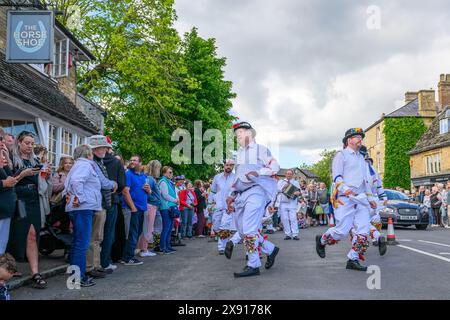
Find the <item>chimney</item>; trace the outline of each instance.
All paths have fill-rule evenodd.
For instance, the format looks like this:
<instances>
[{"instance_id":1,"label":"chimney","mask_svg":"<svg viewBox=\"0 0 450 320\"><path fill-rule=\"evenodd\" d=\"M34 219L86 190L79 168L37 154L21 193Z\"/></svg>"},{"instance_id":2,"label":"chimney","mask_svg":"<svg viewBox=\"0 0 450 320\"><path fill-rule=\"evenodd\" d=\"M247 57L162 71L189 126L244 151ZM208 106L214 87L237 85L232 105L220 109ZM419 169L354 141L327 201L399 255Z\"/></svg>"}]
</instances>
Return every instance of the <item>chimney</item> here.
<instances>
[{"instance_id":1,"label":"chimney","mask_svg":"<svg viewBox=\"0 0 450 320\"><path fill-rule=\"evenodd\" d=\"M433 90L420 90L418 93L418 113L423 117L434 117L436 116L436 112L435 91Z\"/></svg>"},{"instance_id":2,"label":"chimney","mask_svg":"<svg viewBox=\"0 0 450 320\"><path fill-rule=\"evenodd\" d=\"M441 74L440 76L440 80L438 84L438 109L440 113L443 109L443 108L450 105L450 74Z\"/></svg>"},{"instance_id":3,"label":"chimney","mask_svg":"<svg viewBox=\"0 0 450 320\"><path fill-rule=\"evenodd\" d=\"M409 91L405 93L405 104L407 104L412 101L418 98L418 92L413 92Z\"/></svg>"}]
</instances>

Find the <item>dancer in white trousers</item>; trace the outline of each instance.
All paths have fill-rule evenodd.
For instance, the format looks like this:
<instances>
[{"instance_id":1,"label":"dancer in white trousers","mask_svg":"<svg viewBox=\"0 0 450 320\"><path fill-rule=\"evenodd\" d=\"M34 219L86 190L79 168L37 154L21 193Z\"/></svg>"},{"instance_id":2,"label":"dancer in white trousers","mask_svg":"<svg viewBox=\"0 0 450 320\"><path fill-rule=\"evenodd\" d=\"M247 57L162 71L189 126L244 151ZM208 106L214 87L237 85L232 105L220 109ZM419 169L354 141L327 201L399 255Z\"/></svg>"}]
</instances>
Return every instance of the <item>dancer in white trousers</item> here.
<instances>
[{"instance_id":1,"label":"dancer in white trousers","mask_svg":"<svg viewBox=\"0 0 450 320\"><path fill-rule=\"evenodd\" d=\"M266 147L258 144L254 141L255 131L248 122L241 122L233 125L239 146L237 154L236 167L235 171L236 175L227 201L228 211L233 213L237 222L237 228L240 235L244 242L248 258L247 265L242 272L234 273L234 277L246 277L260 274L259 268L261 264L258 252L259 247L268 257L264 268L269 269L274 264L275 258L278 253L279 249L261 235L259 231L261 227L262 219L266 207L275 196L277 184L274 177L279 170L279 164Z\"/></svg>"},{"instance_id":2,"label":"dancer in white trousers","mask_svg":"<svg viewBox=\"0 0 450 320\"><path fill-rule=\"evenodd\" d=\"M299 240L298 236L299 232L298 224L297 211L298 199L297 197L301 195L301 192L299 191L294 192L294 197L292 198L287 197L283 192L289 184L291 184L300 189L299 183L293 179L294 173L292 169L286 170L286 179L278 180L278 189L280 200L280 205L278 209L280 213L281 219L283 226L285 236L284 240Z\"/></svg>"},{"instance_id":3,"label":"dancer in white trousers","mask_svg":"<svg viewBox=\"0 0 450 320\"><path fill-rule=\"evenodd\" d=\"M349 233L350 229L354 226L355 230L352 243L352 247L348 254L347 269L366 271L367 267L360 265L359 260L364 260L364 255L368 247L369 241L368 241L370 230L370 208L376 208L376 203L371 191L368 181L366 166L366 162L363 156L359 151L364 137L364 131L360 128L353 128L346 131L343 141L345 149L338 151L333 160L332 169L332 173L334 185L332 200L335 210L336 226L328 229L323 235L316 235L316 251L321 258L325 258L325 246L335 244L340 240L344 239Z\"/></svg>"},{"instance_id":4,"label":"dancer in white trousers","mask_svg":"<svg viewBox=\"0 0 450 320\"><path fill-rule=\"evenodd\" d=\"M366 146L362 145L360 151L365 157L367 164L369 183L371 187L372 192L377 198L377 208L371 210L370 227L370 236L372 241L374 245L378 246L380 255L384 255L387 251L386 240L384 236L380 232L382 226L380 212L387 204L387 196L383 188L382 184L382 180L378 173L373 166L373 160L369 157Z\"/></svg>"},{"instance_id":5,"label":"dancer in white trousers","mask_svg":"<svg viewBox=\"0 0 450 320\"><path fill-rule=\"evenodd\" d=\"M227 212L227 208L226 199L230 192L232 184L235 178L235 174L232 172L234 167L234 161L230 159L224 161L224 172L219 174L214 177L211 187L211 191L213 192L216 203L216 210L213 216L217 219L220 217L220 221L216 220L215 224L213 219L214 232L219 235L218 244L218 248L219 254L223 255L224 253L226 244L236 230L235 224L231 212Z\"/></svg>"}]
</instances>

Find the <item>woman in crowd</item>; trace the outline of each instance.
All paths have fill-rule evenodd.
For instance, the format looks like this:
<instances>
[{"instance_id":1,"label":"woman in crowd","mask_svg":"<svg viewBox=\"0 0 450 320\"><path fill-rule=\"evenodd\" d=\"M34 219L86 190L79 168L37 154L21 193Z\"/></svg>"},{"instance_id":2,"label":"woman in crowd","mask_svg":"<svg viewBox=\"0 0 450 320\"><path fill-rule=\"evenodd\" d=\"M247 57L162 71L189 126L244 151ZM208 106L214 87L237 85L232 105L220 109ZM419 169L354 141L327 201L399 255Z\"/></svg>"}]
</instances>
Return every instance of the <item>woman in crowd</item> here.
<instances>
[{"instance_id":1,"label":"woman in crowd","mask_svg":"<svg viewBox=\"0 0 450 320\"><path fill-rule=\"evenodd\" d=\"M40 173L42 167L39 162L33 151L34 145L34 134L27 131L22 131L17 137L13 149L13 170L17 178L18 182L15 188L18 200L17 211L18 218L11 221L10 235L7 252L11 253L18 262L24 262L28 261L31 271L32 276L31 281L34 288L42 289L47 287L47 283L39 272L38 263L38 246L41 227L41 217L38 188L39 180L38 174ZM15 276L22 276L18 272Z\"/></svg>"},{"instance_id":2,"label":"woman in crowd","mask_svg":"<svg viewBox=\"0 0 450 320\"><path fill-rule=\"evenodd\" d=\"M199 238L204 238L205 236L203 235L204 231L205 223L204 211L206 207L206 193L201 180L196 180L195 183L195 193L197 200L196 212L197 216L197 221L196 236Z\"/></svg>"},{"instance_id":3,"label":"woman in crowd","mask_svg":"<svg viewBox=\"0 0 450 320\"><path fill-rule=\"evenodd\" d=\"M170 243L171 237L171 232L174 225L174 219L175 217L173 213L175 212L179 203L178 195L176 194L174 181L172 181L173 175L173 169L168 166L164 166L162 170L163 177L159 180L159 186L161 193L161 208L160 210L162 219L163 229L161 234L160 245L160 251L164 254L169 254L175 252L176 250L172 248Z\"/></svg>"},{"instance_id":4,"label":"woman in crowd","mask_svg":"<svg viewBox=\"0 0 450 320\"><path fill-rule=\"evenodd\" d=\"M101 183L95 169L95 164L93 161L93 154L91 148L86 145L81 145L74 150L74 155L75 163L68 175L66 179L64 193L67 198L66 209L73 225L73 238L70 257L70 264L80 267L81 285L85 287L94 285L93 279L86 276L86 257L90 239L94 212L102 210Z\"/></svg>"},{"instance_id":5,"label":"woman in crowd","mask_svg":"<svg viewBox=\"0 0 450 320\"><path fill-rule=\"evenodd\" d=\"M442 199L437 186L433 186L430 199L431 203L431 207L433 211L434 222L435 221L437 225L442 226L441 216L440 212L440 208L442 203Z\"/></svg>"},{"instance_id":6,"label":"woman in crowd","mask_svg":"<svg viewBox=\"0 0 450 320\"><path fill-rule=\"evenodd\" d=\"M318 194L316 190L316 188L314 184L310 184L309 186L308 184L308 195L307 197L308 201L307 214L308 220L308 224L312 226L316 226L318 225L317 220L316 210L316 206L318 202Z\"/></svg>"},{"instance_id":7,"label":"woman in crowd","mask_svg":"<svg viewBox=\"0 0 450 320\"><path fill-rule=\"evenodd\" d=\"M431 194L430 190L426 189L424 192L423 200L423 204L428 210L429 220L429 224L427 224L431 227L435 226L435 222L433 213L433 209L431 207Z\"/></svg>"},{"instance_id":8,"label":"woman in crowd","mask_svg":"<svg viewBox=\"0 0 450 320\"><path fill-rule=\"evenodd\" d=\"M65 211L65 197L62 196L65 181L70 171L74 164L73 158L69 156L65 156L60 159L59 167L56 172L53 176L52 181L52 196L50 201L52 208L52 216L56 221L60 221L62 230L69 230L70 220Z\"/></svg>"},{"instance_id":9,"label":"woman in crowd","mask_svg":"<svg viewBox=\"0 0 450 320\"><path fill-rule=\"evenodd\" d=\"M41 227L44 227L47 215L50 214L50 200L52 193L52 180L50 179L51 173L51 166L48 161L47 157L48 153L47 149L42 145L39 144L34 146L34 152L37 158L43 167L38 178L38 185L39 201L41 216Z\"/></svg>"},{"instance_id":10,"label":"woman in crowd","mask_svg":"<svg viewBox=\"0 0 450 320\"><path fill-rule=\"evenodd\" d=\"M16 202L16 195L14 190L17 180L13 175L10 165L11 165L11 161L9 158L9 152L4 142L5 134L4 130L0 127L0 256L5 253L9 235L11 220L14 215Z\"/></svg>"},{"instance_id":11,"label":"woman in crowd","mask_svg":"<svg viewBox=\"0 0 450 320\"><path fill-rule=\"evenodd\" d=\"M318 199L318 206L315 208L320 208L319 212L322 214L318 214L319 224L322 225L327 225L327 218L329 214L329 200L330 202L328 191L325 183L321 182L317 191Z\"/></svg>"},{"instance_id":12,"label":"woman in crowd","mask_svg":"<svg viewBox=\"0 0 450 320\"><path fill-rule=\"evenodd\" d=\"M186 183L186 189L180 191L179 195L180 201L180 206L179 208L182 215L181 234L182 238L184 239L188 238L192 238L192 220L194 213L194 209L197 204L197 200L194 188L192 182L188 180Z\"/></svg>"},{"instance_id":13,"label":"woman in crowd","mask_svg":"<svg viewBox=\"0 0 450 320\"><path fill-rule=\"evenodd\" d=\"M156 213L161 205L161 196L159 188L156 179L160 178L161 167L161 163L157 160L153 160L148 163L146 168L146 172L147 178L146 183L150 185L151 192L148 196L148 209L146 214L144 218L143 231L141 235L139 240L138 247L140 250L140 256L143 257L151 256L155 256L156 254L148 250L148 244L153 242L153 236Z\"/></svg>"}]
</instances>

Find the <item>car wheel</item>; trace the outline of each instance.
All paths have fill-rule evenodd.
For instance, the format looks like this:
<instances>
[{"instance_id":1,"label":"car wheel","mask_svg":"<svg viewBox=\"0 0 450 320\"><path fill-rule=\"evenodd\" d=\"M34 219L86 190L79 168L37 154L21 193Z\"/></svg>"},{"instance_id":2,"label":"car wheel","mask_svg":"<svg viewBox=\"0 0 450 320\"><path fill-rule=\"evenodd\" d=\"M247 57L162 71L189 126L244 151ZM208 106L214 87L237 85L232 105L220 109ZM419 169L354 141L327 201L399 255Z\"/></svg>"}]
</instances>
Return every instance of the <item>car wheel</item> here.
<instances>
[{"instance_id":1,"label":"car wheel","mask_svg":"<svg viewBox=\"0 0 450 320\"><path fill-rule=\"evenodd\" d=\"M428 226L427 224L423 224L421 225L415 225L416 229L421 230L425 230Z\"/></svg>"}]
</instances>

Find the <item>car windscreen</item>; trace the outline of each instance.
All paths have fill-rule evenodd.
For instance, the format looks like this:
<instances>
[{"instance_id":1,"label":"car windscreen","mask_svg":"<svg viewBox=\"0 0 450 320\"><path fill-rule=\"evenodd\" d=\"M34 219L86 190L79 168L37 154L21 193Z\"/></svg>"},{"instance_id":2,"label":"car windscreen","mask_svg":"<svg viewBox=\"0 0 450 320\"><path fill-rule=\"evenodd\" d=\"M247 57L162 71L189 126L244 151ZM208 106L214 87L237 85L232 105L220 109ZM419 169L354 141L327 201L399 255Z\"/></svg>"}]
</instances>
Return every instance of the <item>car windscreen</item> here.
<instances>
[{"instance_id":1,"label":"car windscreen","mask_svg":"<svg viewBox=\"0 0 450 320\"><path fill-rule=\"evenodd\" d=\"M407 201L409 200L408 196L407 196L400 192L391 190L385 190L385 192L387 196L388 200L400 200Z\"/></svg>"}]
</instances>

